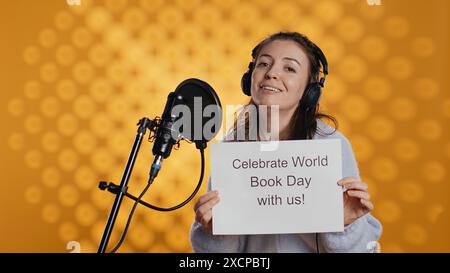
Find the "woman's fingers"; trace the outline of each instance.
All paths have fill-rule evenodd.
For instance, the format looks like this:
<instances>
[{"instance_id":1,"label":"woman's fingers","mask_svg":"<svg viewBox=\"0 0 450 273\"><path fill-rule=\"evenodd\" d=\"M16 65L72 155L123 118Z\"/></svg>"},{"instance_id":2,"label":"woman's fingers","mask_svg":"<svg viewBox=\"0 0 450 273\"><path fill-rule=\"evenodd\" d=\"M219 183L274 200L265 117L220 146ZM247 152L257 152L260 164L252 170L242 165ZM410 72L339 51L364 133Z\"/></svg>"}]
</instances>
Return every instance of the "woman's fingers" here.
<instances>
[{"instance_id":1,"label":"woman's fingers","mask_svg":"<svg viewBox=\"0 0 450 273\"><path fill-rule=\"evenodd\" d=\"M218 203L220 199L218 196L216 196L209 200L205 203L198 207L197 212L197 213L204 214L208 211L212 209L212 207Z\"/></svg>"},{"instance_id":2,"label":"woman's fingers","mask_svg":"<svg viewBox=\"0 0 450 273\"><path fill-rule=\"evenodd\" d=\"M209 229L209 226L211 222L212 216L212 207L216 205L220 200L219 196L218 195L218 191L210 191L203 195L199 197L199 198L194 206L195 216L197 222L201 223L205 228Z\"/></svg>"},{"instance_id":3,"label":"woman's fingers","mask_svg":"<svg viewBox=\"0 0 450 273\"><path fill-rule=\"evenodd\" d=\"M343 187L347 190L354 190L367 191L368 189L368 185L365 183L360 181L358 178L354 177L345 177L337 182L337 184Z\"/></svg>"},{"instance_id":4,"label":"woman's fingers","mask_svg":"<svg viewBox=\"0 0 450 273\"><path fill-rule=\"evenodd\" d=\"M197 221L205 225L209 222L212 216L212 207L214 207L220 200L221 199L217 196L216 196L206 201L208 202L204 203L197 208L196 213L196 217Z\"/></svg>"},{"instance_id":5,"label":"woman's fingers","mask_svg":"<svg viewBox=\"0 0 450 273\"><path fill-rule=\"evenodd\" d=\"M348 182L344 184L343 185L344 188L348 190L356 190L367 191L368 189L368 185L365 183L359 181L357 182Z\"/></svg>"},{"instance_id":6,"label":"woman's fingers","mask_svg":"<svg viewBox=\"0 0 450 273\"><path fill-rule=\"evenodd\" d=\"M203 214L199 221L203 226L207 227L210 222L212 218L212 210L207 211L205 214Z\"/></svg>"},{"instance_id":7,"label":"woman's fingers","mask_svg":"<svg viewBox=\"0 0 450 273\"><path fill-rule=\"evenodd\" d=\"M372 211L374 208L374 206L372 202L368 200L364 199L360 199L360 202L370 211Z\"/></svg>"},{"instance_id":8,"label":"woman's fingers","mask_svg":"<svg viewBox=\"0 0 450 273\"><path fill-rule=\"evenodd\" d=\"M350 176L352 177L347 177L343 178L337 182L338 185L343 186L343 185L348 183L360 181L359 180L357 177L354 177Z\"/></svg>"},{"instance_id":9,"label":"woman's fingers","mask_svg":"<svg viewBox=\"0 0 450 273\"><path fill-rule=\"evenodd\" d=\"M194 211L198 211L196 210L202 205L207 202L211 199L217 196L218 196L218 191L211 191L199 197L197 201L194 206Z\"/></svg>"},{"instance_id":10,"label":"woman's fingers","mask_svg":"<svg viewBox=\"0 0 450 273\"><path fill-rule=\"evenodd\" d=\"M348 190L347 193L349 196L358 198L368 200L370 200L370 196L367 192L363 191L355 190Z\"/></svg>"}]
</instances>

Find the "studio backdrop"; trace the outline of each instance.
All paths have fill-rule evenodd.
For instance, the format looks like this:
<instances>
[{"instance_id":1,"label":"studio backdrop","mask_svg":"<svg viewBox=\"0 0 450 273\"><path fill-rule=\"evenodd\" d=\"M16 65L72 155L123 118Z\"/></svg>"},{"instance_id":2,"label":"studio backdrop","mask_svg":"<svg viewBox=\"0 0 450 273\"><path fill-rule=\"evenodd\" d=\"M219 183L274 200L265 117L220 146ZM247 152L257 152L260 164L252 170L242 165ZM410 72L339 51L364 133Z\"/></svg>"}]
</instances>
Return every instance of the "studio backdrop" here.
<instances>
[{"instance_id":1,"label":"studio backdrop","mask_svg":"<svg viewBox=\"0 0 450 273\"><path fill-rule=\"evenodd\" d=\"M319 0L252 0L185 1L165 0L17 0L13 1L1 0L0 5L1 62L0 69L0 100L1 106L0 153L0 252L96 252L114 199L112 194L98 189L98 181L103 180L119 183L137 130L136 124L141 117L152 118L161 114L168 95L185 78L200 78L213 86L224 106L242 104L249 100L240 91L240 80L247 67L253 46L269 34L284 30L304 33L321 47L328 59L329 73L321 102L322 109L339 120L339 129L349 138L358 161L362 180L368 183L375 207L373 214L382 222L384 230L380 243L382 252L450 252L450 173L450 145L448 125L450 121L449 67L449 2L445 0ZM193 201L186 206L173 212L158 212L138 207L121 252L191 252L189 232L194 216ZM194 146L182 142L182 148L172 151L157 179L144 198L147 202L164 207L179 204L195 189L200 169L199 156ZM152 157L150 144L145 137L129 185L129 191L137 196L145 185ZM116 243L125 225L132 202L124 200L109 246ZM208 154L205 177L209 176L209 158ZM200 192L207 190L205 182Z\"/></svg>"}]
</instances>

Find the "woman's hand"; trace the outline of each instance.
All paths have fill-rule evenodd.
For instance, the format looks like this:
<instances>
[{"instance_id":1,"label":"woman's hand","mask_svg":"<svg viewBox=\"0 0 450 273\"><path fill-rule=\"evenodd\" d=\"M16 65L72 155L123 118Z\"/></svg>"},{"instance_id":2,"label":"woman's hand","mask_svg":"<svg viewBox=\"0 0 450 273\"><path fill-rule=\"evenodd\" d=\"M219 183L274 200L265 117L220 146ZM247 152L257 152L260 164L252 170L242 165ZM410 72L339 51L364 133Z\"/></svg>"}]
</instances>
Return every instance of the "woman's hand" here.
<instances>
[{"instance_id":1,"label":"woman's hand","mask_svg":"<svg viewBox=\"0 0 450 273\"><path fill-rule=\"evenodd\" d=\"M367 191L368 185L362 182L355 177L346 177L338 181L338 185L342 186L347 190L344 194L344 225L346 226L352 223L357 219L373 210L374 206L370 200L370 196Z\"/></svg>"},{"instance_id":2,"label":"woman's hand","mask_svg":"<svg viewBox=\"0 0 450 273\"><path fill-rule=\"evenodd\" d=\"M195 214L195 218L204 228L210 232L212 232L212 208L218 203L220 199L217 191L211 191L199 197L194 207Z\"/></svg>"}]
</instances>

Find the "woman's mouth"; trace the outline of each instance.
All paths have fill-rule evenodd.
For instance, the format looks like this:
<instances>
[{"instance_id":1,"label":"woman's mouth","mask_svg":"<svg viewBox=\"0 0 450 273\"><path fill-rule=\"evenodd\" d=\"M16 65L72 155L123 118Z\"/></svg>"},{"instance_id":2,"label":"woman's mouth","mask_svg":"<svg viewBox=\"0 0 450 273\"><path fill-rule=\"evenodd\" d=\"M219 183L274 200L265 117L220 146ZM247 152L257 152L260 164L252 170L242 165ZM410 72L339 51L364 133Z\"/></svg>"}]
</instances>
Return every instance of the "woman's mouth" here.
<instances>
[{"instance_id":1,"label":"woman's mouth","mask_svg":"<svg viewBox=\"0 0 450 273\"><path fill-rule=\"evenodd\" d=\"M279 89L278 88L266 85L261 85L260 88L261 88L263 92L272 93L280 93L283 92Z\"/></svg>"}]
</instances>

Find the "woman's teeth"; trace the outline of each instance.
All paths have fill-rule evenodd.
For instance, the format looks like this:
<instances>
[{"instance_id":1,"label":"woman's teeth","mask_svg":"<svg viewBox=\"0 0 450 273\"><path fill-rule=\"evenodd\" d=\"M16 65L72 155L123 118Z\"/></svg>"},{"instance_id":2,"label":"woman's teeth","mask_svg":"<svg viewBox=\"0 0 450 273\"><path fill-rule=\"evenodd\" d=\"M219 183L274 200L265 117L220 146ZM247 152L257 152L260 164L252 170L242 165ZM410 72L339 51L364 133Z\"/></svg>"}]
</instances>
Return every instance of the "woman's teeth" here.
<instances>
[{"instance_id":1,"label":"woman's teeth","mask_svg":"<svg viewBox=\"0 0 450 273\"><path fill-rule=\"evenodd\" d=\"M267 90L271 92L281 92L281 90L276 88L267 86L265 86L261 87L265 90Z\"/></svg>"}]
</instances>

